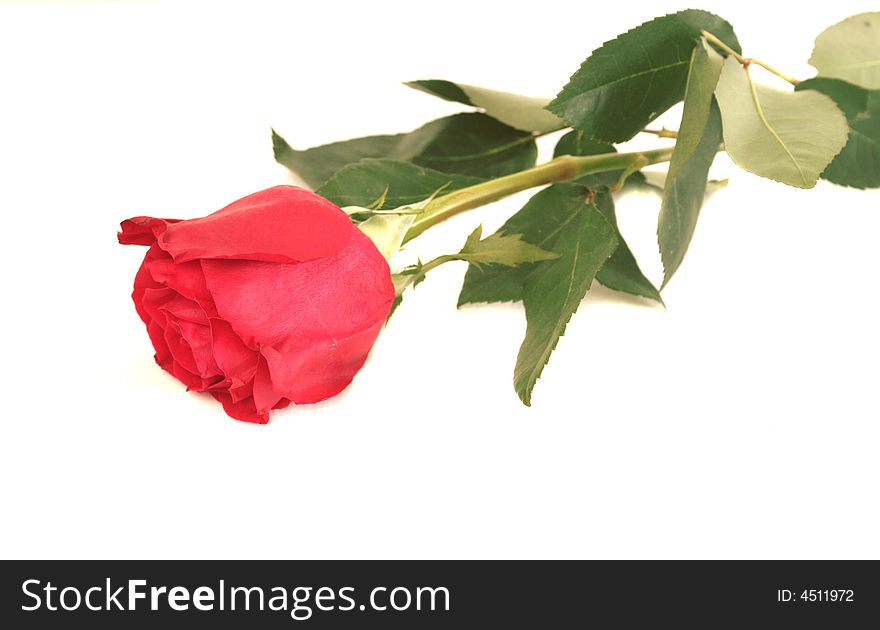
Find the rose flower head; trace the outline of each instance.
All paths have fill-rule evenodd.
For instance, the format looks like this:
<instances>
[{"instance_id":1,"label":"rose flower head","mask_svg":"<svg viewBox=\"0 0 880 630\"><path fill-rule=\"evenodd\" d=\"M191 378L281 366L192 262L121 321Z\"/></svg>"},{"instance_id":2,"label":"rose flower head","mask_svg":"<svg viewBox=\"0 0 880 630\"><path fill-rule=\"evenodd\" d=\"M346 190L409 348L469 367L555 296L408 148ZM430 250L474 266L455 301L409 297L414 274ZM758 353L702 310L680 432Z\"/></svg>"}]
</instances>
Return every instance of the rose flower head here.
<instances>
[{"instance_id":1,"label":"rose flower head","mask_svg":"<svg viewBox=\"0 0 880 630\"><path fill-rule=\"evenodd\" d=\"M122 222L119 243L149 246L134 283L133 301L154 345L156 362L192 390L209 392L234 419L267 423L270 411L295 403L313 403L332 397L346 387L364 362L389 313L395 295L387 262L374 245L336 205L316 194L294 186L278 186L247 196L204 218L183 220L136 217Z\"/></svg>"}]
</instances>

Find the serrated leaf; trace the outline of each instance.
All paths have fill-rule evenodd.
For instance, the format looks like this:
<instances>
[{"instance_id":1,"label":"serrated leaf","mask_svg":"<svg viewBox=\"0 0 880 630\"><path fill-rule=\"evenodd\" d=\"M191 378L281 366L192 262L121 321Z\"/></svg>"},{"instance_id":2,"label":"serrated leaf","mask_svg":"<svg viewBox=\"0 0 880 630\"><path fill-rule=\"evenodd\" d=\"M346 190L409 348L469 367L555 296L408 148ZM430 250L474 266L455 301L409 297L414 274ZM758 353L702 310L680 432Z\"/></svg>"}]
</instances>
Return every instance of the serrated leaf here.
<instances>
[{"instance_id":1,"label":"serrated leaf","mask_svg":"<svg viewBox=\"0 0 880 630\"><path fill-rule=\"evenodd\" d=\"M817 37L809 63L816 68L820 77L841 79L864 88L875 90L880 89L880 12L871 12L852 16L828 28Z\"/></svg>"},{"instance_id":2,"label":"serrated leaf","mask_svg":"<svg viewBox=\"0 0 880 630\"><path fill-rule=\"evenodd\" d=\"M321 187L332 175L345 166L365 158L387 157L405 134L371 136L353 139L343 142L336 142L304 150L294 150L286 140L272 129L272 141L275 160L295 173L311 188Z\"/></svg>"},{"instance_id":3,"label":"serrated leaf","mask_svg":"<svg viewBox=\"0 0 880 630\"><path fill-rule=\"evenodd\" d=\"M484 178L494 178L523 170L535 165L537 157L537 148L532 134L515 129L484 114L476 113L464 113L447 117L430 123L404 137L389 157L393 159L411 161L421 166L444 172Z\"/></svg>"},{"instance_id":4,"label":"serrated leaf","mask_svg":"<svg viewBox=\"0 0 880 630\"><path fill-rule=\"evenodd\" d=\"M545 250L556 251L555 245L561 234L569 228L577 214L586 206L587 191L582 187L571 184L555 184L535 194L522 209L509 218L496 233L501 235L520 234L529 242ZM480 266L470 265L466 274L458 302L459 306L470 303L518 301L522 299L524 282L531 269L527 266L517 268L497 266Z\"/></svg>"},{"instance_id":5,"label":"serrated leaf","mask_svg":"<svg viewBox=\"0 0 880 630\"><path fill-rule=\"evenodd\" d=\"M594 140L588 137L583 131L577 130L572 130L562 136L558 141L554 148L554 158L563 155L570 155L579 156L598 155L616 152L616 148L611 144Z\"/></svg>"},{"instance_id":6,"label":"serrated leaf","mask_svg":"<svg viewBox=\"0 0 880 630\"><path fill-rule=\"evenodd\" d=\"M862 189L880 187L880 90L868 90L837 79L816 78L802 82L797 86L797 90L816 90L832 98L845 114L850 129L846 146L834 159L822 174L822 178L837 184Z\"/></svg>"},{"instance_id":7,"label":"serrated leaf","mask_svg":"<svg viewBox=\"0 0 880 630\"><path fill-rule=\"evenodd\" d=\"M607 190L619 182L621 171L588 175L577 180L578 184L585 186L596 193L595 198L596 206L615 229L619 245L597 275L597 280L604 286L610 289L663 303L660 294L651 282L645 277L619 229L613 199ZM554 157L561 155L593 155L616 152L614 145L590 140L583 131L573 130L559 140L554 150ZM639 186L646 185L645 175L639 171L629 176L625 183L626 187L633 185Z\"/></svg>"},{"instance_id":8,"label":"serrated leaf","mask_svg":"<svg viewBox=\"0 0 880 630\"><path fill-rule=\"evenodd\" d=\"M559 257L557 253L547 250L523 240L521 234L502 234L497 232L481 240L482 227L478 226L471 234L456 258L478 265L502 265L510 267L518 267L523 264L555 259Z\"/></svg>"},{"instance_id":9,"label":"serrated leaf","mask_svg":"<svg viewBox=\"0 0 880 630\"><path fill-rule=\"evenodd\" d=\"M721 119L713 94L718 81L723 63L723 58L704 42L694 49L685 93L682 120L668 170L658 221L658 241L664 269L664 285L668 283L682 262L691 240L705 195L709 169L719 148L722 136Z\"/></svg>"},{"instance_id":10,"label":"serrated leaf","mask_svg":"<svg viewBox=\"0 0 880 630\"><path fill-rule=\"evenodd\" d=\"M557 117L545 109L550 99L526 96L442 80L433 79L407 82L407 86L447 100L479 108L488 115L514 128L530 132L545 133L564 128L565 124Z\"/></svg>"},{"instance_id":11,"label":"serrated leaf","mask_svg":"<svg viewBox=\"0 0 880 630\"><path fill-rule=\"evenodd\" d=\"M713 14L697 10L687 10L657 18L637 27L608 42L592 53L547 108L572 126L599 140L618 142L629 140L649 123L683 98L692 51L700 38L702 29L710 32L739 53L739 44L730 24Z\"/></svg>"},{"instance_id":12,"label":"serrated leaf","mask_svg":"<svg viewBox=\"0 0 880 630\"><path fill-rule=\"evenodd\" d=\"M785 92L754 83L746 70L734 59L726 58L716 90L716 95L722 118L724 143L728 154L738 166L752 173L799 188L812 188L823 171L846 144L849 129L845 117L830 97L815 91Z\"/></svg>"},{"instance_id":13,"label":"serrated leaf","mask_svg":"<svg viewBox=\"0 0 880 630\"><path fill-rule=\"evenodd\" d=\"M355 164L344 167L316 192L322 196L342 207L349 206L358 206L365 207L385 194L385 208L395 208L420 202L430 197L440 189L449 192L478 183L483 179L446 173L420 167L411 163L384 159L365 159Z\"/></svg>"},{"instance_id":14,"label":"serrated leaf","mask_svg":"<svg viewBox=\"0 0 880 630\"><path fill-rule=\"evenodd\" d=\"M617 247L596 275L597 281L607 288L624 293L653 300L661 304L664 303L659 291L643 274L633 254L620 232L617 221L613 198L610 193L600 193L595 196L595 205L615 231L618 242Z\"/></svg>"},{"instance_id":15,"label":"serrated leaf","mask_svg":"<svg viewBox=\"0 0 880 630\"><path fill-rule=\"evenodd\" d=\"M518 212L508 219L496 235L521 234L523 239L545 250L560 253L556 245L562 234L571 228L573 221L587 205L590 191L580 185L564 183L551 186L539 192ZM597 275L599 282L611 289L663 302L656 289L645 277L618 230L612 196L606 192L593 193L595 206L612 226L620 244ZM522 299L526 279L534 269L548 263L538 263L517 268L497 266L469 266L458 301L458 306L475 303L518 301Z\"/></svg>"},{"instance_id":16,"label":"serrated leaf","mask_svg":"<svg viewBox=\"0 0 880 630\"><path fill-rule=\"evenodd\" d=\"M296 172L309 186L318 187L343 167L365 158L384 158L411 162L443 172L490 178L517 172L534 165L538 154L533 135L510 127L487 115L476 113L463 113L435 120L409 133L363 137L329 144L300 151L295 150L273 130L273 144L276 161Z\"/></svg>"},{"instance_id":17,"label":"serrated leaf","mask_svg":"<svg viewBox=\"0 0 880 630\"><path fill-rule=\"evenodd\" d=\"M556 245L561 256L557 260L545 263L531 272L525 283L523 299L527 320L526 335L518 353L514 376L514 386L523 404L530 405L532 391L569 321L589 289L596 274L617 246L614 228L606 221L595 205L590 204L583 207L576 215L569 228L562 233Z\"/></svg>"}]
</instances>

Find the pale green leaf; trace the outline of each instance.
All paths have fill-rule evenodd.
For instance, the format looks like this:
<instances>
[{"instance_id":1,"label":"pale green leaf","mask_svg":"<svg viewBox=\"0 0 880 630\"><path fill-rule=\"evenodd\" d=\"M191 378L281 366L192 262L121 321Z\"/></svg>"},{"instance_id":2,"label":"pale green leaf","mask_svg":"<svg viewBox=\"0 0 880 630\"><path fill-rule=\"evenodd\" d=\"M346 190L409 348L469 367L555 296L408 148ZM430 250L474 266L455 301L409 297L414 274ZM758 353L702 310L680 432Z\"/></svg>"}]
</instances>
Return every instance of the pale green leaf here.
<instances>
[{"instance_id":1,"label":"pale green leaf","mask_svg":"<svg viewBox=\"0 0 880 630\"><path fill-rule=\"evenodd\" d=\"M669 281L682 262L693 234L705 194L709 169L720 145L722 133L720 116L713 96L723 65L723 58L704 42L694 48L685 93L682 120L668 170L658 222L658 239L664 270L664 285Z\"/></svg>"},{"instance_id":2,"label":"pale green leaf","mask_svg":"<svg viewBox=\"0 0 880 630\"><path fill-rule=\"evenodd\" d=\"M822 174L822 178L837 184L863 189L880 187L880 90L868 90L837 79L814 78L800 83L796 90L816 90L825 94L833 99L845 114L850 128L847 144Z\"/></svg>"},{"instance_id":3,"label":"pale green leaf","mask_svg":"<svg viewBox=\"0 0 880 630\"><path fill-rule=\"evenodd\" d=\"M722 117L724 142L728 154L737 165L749 172L800 188L812 188L823 171L846 144L849 128L844 115L830 97L815 91L785 92L754 83L745 68L730 56L725 61L716 90L716 94Z\"/></svg>"},{"instance_id":4,"label":"pale green leaf","mask_svg":"<svg viewBox=\"0 0 880 630\"><path fill-rule=\"evenodd\" d=\"M871 12L852 16L828 28L816 38L815 46L809 61L821 77L841 79L868 89L880 89L880 12Z\"/></svg>"},{"instance_id":5,"label":"pale green leaf","mask_svg":"<svg viewBox=\"0 0 880 630\"><path fill-rule=\"evenodd\" d=\"M390 214L388 215L375 215L356 225L362 232L371 239L385 259L390 261L400 248L407 231L415 219L415 215L400 214L398 215Z\"/></svg>"},{"instance_id":6,"label":"pale green leaf","mask_svg":"<svg viewBox=\"0 0 880 630\"><path fill-rule=\"evenodd\" d=\"M566 124L544 108L551 99L526 96L442 80L433 79L407 82L407 86L433 95L443 99L479 108L488 115L514 128L530 132L545 133L563 128Z\"/></svg>"},{"instance_id":7,"label":"pale green leaf","mask_svg":"<svg viewBox=\"0 0 880 630\"><path fill-rule=\"evenodd\" d=\"M683 98L692 51L699 41L702 29L710 32L739 53L739 44L730 24L713 14L697 10L687 10L657 18L637 27L606 43L592 53L547 108L572 126L585 132L590 137L611 142L622 142L630 139L650 122Z\"/></svg>"},{"instance_id":8,"label":"pale green leaf","mask_svg":"<svg viewBox=\"0 0 880 630\"><path fill-rule=\"evenodd\" d=\"M560 255L523 240L521 234L502 234L497 232L481 240L482 229L480 225L471 234L456 258L478 265L502 265L510 267L517 267L523 264L555 259Z\"/></svg>"},{"instance_id":9,"label":"pale green leaf","mask_svg":"<svg viewBox=\"0 0 880 630\"><path fill-rule=\"evenodd\" d=\"M593 204L583 206L577 214L568 229L564 230L556 244L556 249L562 255L557 260L543 263L530 274L525 283L523 299L527 320L526 335L518 353L514 375L514 386L521 400L527 405L531 404L532 391L569 321L589 289L596 274L617 246L615 231Z\"/></svg>"}]
</instances>

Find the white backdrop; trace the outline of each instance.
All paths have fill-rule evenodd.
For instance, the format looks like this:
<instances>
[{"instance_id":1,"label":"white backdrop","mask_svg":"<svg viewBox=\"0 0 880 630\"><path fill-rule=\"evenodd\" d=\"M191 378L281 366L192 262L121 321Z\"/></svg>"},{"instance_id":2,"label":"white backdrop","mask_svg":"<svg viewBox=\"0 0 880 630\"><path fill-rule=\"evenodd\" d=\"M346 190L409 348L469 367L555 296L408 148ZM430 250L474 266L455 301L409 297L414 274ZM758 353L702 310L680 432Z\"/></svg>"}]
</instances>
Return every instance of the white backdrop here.
<instances>
[{"instance_id":1,"label":"white backdrop","mask_svg":"<svg viewBox=\"0 0 880 630\"><path fill-rule=\"evenodd\" d=\"M878 364L880 194L819 185L814 191L799 191L739 171L720 155L713 174L731 182L706 203L689 256L665 294L667 311L595 287L551 359L528 410L512 391L513 362L526 325L520 305L455 309L464 263L436 270L405 302L381 336L369 362L346 393L326 403L279 412L267 427L229 420L213 400L190 393L153 363L150 342L128 296L144 249L116 245L117 222L135 214L182 218L205 215L250 192L294 179L273 161L269 129L273 126L298 148L358 135L403 131L462 108L400 86L404 79L439 78L552 97L593 48L638 23L688 5L678 2L467 2L320 2L205 4L174 2L25 3L0 5L0 183L4 402L0 443L0 557L564 558L731 558L880 558ZM733 22L746 52L804 78L815 34L850 14L876 9L875 2L832 2L795 9L791 3L693 1ZM661 273L654 235L658 199L646 192L619 202L622 229L653 280ZM520 195L452 220L409 254L427 256L457 247L477 222L492 231L529 197ZM656 137L639 136L634 144L659 147Z\"/></svg>"}]
</instances>

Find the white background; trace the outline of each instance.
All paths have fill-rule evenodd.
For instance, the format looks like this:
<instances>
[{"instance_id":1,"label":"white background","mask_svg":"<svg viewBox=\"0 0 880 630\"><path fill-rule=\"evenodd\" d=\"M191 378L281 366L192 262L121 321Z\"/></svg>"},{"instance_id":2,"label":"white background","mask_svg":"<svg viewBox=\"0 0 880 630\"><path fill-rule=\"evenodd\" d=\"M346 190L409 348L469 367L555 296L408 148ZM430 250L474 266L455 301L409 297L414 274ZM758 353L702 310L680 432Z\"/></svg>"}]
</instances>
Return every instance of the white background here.
<instances>
[{"instance_id":1,"label":"white background","mask_svg":"<svg viewBox=\"0 0 880 630\"><path fill-rule=\"evenodd\" d=\"M300 148L357 135L403 131L462 108L405 88L399 81L434 77L552 97L593 48L638 23L687 6L678 2L468 2L323 2L204 4L177 2L20 3L0 5L0 195L2 258L3 403L0 450L0 557L564 558L880 558L878 363L880 194L820 185L812 191L795 190L739 171L720 155L714 176L730 178L730 186L708 199L686 262L665 292L667 311L595 287L567 331L535 391L532 408L523 408L512 389L512 369L526 323L520 305L454 308L465 265L446 265L408 296L350 389L330 402L278 412L266 427L232 421L213 400L191 393L155 365L149 340L128 295L144 249L117 245L117 222L137 214L182 218L203 216L250 192L293 180L271 155L270 126ZM873 2L762 3L693 1L733 22L745 51L805 79L814 35L851 14L877 8ZM646 192L620 201L621 226L653 280L661 276L654 235L658 199ZM529 197L520 195L453 220L409 253L427 256L456 248L479 221L492 231ZM658 147L657 138L638 136L633 145Z\"/></svg>"}]
</instances>

